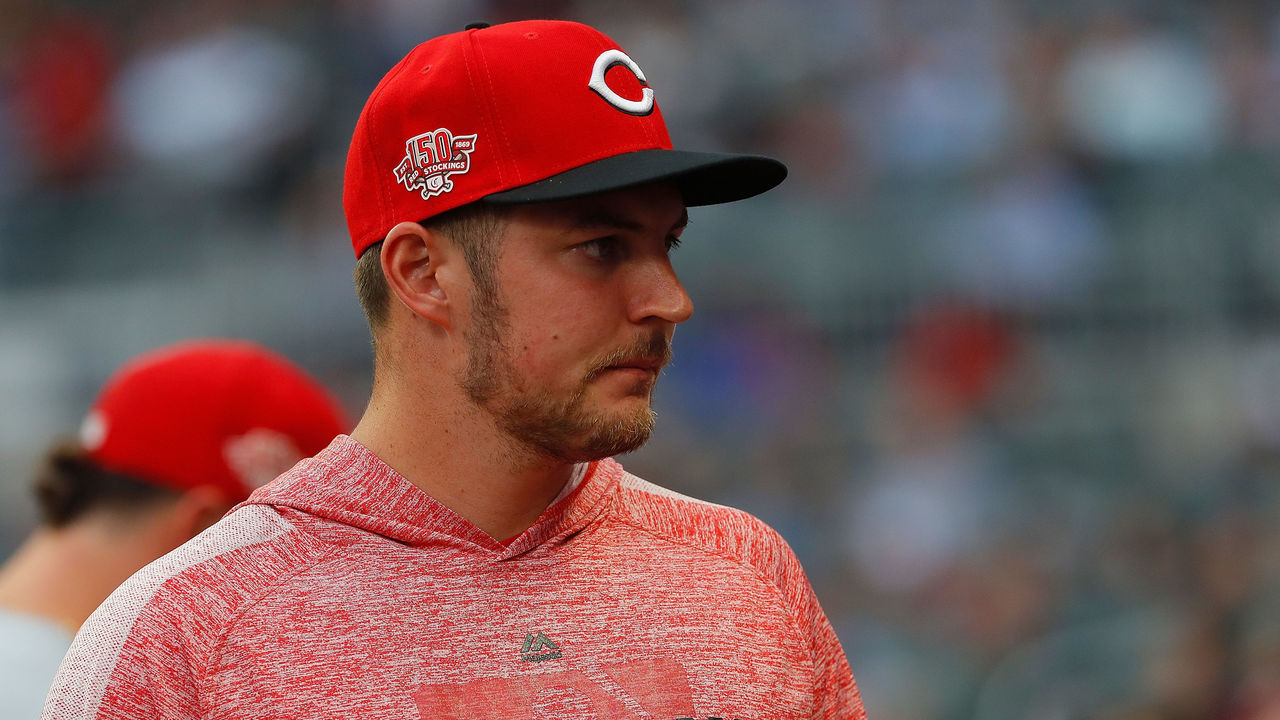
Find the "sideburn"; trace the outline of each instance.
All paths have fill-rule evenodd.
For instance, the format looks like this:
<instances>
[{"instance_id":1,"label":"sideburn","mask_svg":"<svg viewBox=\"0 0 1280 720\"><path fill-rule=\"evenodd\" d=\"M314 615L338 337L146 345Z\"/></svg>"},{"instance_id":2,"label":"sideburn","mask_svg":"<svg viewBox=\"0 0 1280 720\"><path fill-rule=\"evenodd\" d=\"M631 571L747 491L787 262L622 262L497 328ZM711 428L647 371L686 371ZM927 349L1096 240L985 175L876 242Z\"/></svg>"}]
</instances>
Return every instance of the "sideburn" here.
<instances>
[{"instance_id":1,"label":"sideburn","mask_svg":"<svg viewBox=\"0 0 1280 720\"><path fill-rule=\"evenodd\" d=\"M469 344L467 366L459 384L470 399L477 404L483 406L493 398L500 388L499 371L497 360L502 350L502 337L508 326L507 310L498 297L495 281L491 275L483 279L484 271L478 272L473 266L472 271L475 285L470 297L474 312L474 321L466 336Z\"/></svg>"}]
</instances>

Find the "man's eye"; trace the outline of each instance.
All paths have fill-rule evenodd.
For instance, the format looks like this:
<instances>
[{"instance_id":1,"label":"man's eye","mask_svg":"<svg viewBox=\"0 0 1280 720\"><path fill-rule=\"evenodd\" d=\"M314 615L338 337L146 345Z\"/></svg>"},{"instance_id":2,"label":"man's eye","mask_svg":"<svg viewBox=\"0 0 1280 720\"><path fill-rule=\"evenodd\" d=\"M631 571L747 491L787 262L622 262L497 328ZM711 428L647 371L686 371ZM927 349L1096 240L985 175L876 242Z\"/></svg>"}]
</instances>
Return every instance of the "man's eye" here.
<instances>
[{"instance_id":1,"label":"man's eye","mask_svg":"<svg viewBox=\"0 0 1280 720\"><path fill-rule=\"evenodd\" d=\"M681 243L681 238L675 235L668 235L666 242L666 246L668 253L678 248Z\"/></svg>"},{"instance_id":2,"label":"man's eye","mask_svg":"<svg viewBox=\"0 0 1280 720\"><path fill-rule=\"evenodd\" d=\"M613 237L604 237L591 240L583 243L579 246L588 257L600 260L607 260L615 258L620 252L619 241Z\"/></svg>"}]
</instances>

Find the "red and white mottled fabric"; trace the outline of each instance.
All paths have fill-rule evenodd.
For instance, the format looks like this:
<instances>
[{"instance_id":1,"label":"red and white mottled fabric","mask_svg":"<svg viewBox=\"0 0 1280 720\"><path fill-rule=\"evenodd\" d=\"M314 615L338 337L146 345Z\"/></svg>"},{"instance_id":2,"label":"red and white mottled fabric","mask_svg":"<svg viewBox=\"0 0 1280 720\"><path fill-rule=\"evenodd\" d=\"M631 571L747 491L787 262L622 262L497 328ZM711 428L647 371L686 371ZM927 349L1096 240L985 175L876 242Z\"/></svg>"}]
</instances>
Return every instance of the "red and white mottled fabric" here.
<instances>
[{"instance_id":1,"label":"red and white mottled fabric","mask_svg":"<svg viewBox=\"0 0 1280 720\"><path fill-rule=\"evenodd\" d=\"M202 535L136 574L101 606L78 634L53 686L43 716L47 720L85 718L350 719L433 718L477 720L524 718L863 719L866 714L843 651L792 551L772 529L743 512L682 497L628 474L612 459L593 463L576 489L551 506L533 527L508 543L498 542L415 487L350 437L339 436L327 449L283 475Z\"/></svg>"}]
</instances>

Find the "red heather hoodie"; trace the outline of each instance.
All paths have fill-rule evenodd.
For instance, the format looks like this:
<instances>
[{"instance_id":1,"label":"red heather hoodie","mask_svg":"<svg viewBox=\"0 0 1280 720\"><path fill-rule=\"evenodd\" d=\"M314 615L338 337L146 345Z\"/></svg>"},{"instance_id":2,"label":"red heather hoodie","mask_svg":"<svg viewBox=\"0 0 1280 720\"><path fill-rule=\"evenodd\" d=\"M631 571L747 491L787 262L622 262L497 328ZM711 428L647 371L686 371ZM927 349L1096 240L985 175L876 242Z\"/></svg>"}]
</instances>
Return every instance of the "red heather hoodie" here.
<instances>
[{"instance_id":1,"label":"red heather hoodie","mask_svg":"<svg viewBox=\"0 0 1280 720\"><path fill-rule=\"evenodd\" d=\"M380 719L506 720L512 718L727 719L866 718L843 651L791 550L774 531L746 513L680 496L630 475L611 459L585 466L578 487L551 506L533 526L507 544L498 542L418 489L352 438L339 435L327 449L283 475L200 536L134 575L97 610L78 634L53 686L43 716L47 720L75 718Z\"/></svg>"}]
</instances>

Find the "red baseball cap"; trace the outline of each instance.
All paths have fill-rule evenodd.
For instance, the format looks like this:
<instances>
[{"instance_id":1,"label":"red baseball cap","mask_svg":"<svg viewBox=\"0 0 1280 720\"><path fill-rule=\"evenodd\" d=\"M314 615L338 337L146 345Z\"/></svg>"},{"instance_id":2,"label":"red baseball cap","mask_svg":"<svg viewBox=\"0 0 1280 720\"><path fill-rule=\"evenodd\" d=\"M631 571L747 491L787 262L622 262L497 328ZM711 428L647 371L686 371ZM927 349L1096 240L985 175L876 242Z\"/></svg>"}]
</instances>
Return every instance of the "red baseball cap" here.
<instances>
[{"instance_id":1,"label":"red baseball cap","mask_svg":"<svg viewBox=\"0 0 1280 720\"><path fill-rule=\"evenodd\" d=\"M747 198L773 188L786 177L786 167L777 160L758 156L674 150L653 93L640 67L611 38L588 26L568 21L532 20L489 26L480 24L421 43L390 70L372 93L359 118L348 155L344 185L344 206L355 255L383 238L400 221L420 221L471 202L526 203L577 197L662 180L676 181L688 206L709 205Z\"/></svg>"},{"instance_id":2,"label":"red baseball cap","mask_svg":"<svg viewBox=\"0 0 1280 720\"><path fill-rule=\"evenodd\" d=\"M291 362L251 342L232 340L201 340L181 343L148 352L126 363L105 384L82 424L80 441L87 457L103 469L179 491L209 485L222 491L230 503L238 502L303 458L321 451L335 436L349 429L342 410L326 390Z\"/></svg>"}]
</instances>

